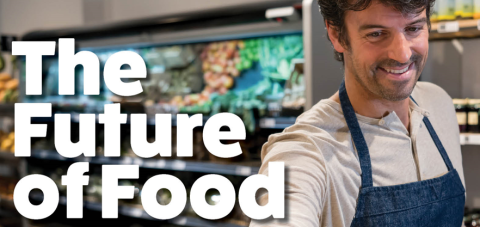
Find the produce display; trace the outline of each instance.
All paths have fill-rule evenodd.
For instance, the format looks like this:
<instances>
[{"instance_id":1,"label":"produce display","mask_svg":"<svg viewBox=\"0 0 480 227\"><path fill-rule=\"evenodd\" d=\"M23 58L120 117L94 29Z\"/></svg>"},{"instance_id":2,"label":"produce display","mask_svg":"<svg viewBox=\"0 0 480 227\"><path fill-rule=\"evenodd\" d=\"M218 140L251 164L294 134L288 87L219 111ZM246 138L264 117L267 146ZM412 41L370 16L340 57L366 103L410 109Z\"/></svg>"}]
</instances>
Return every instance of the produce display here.
<instances>
[{"instance_id":1,"label":"produce display","mask_svg":"<svg viewBox=\"0 0 480 227\"><path fill-rule=\"evenodd\" d=\"M303 60L295 62L295 59L292 67L293 69L289 79L285 87L285 94L282 101L282 110L285 112L289 111L296 112L292 114L285 113L281 115L298 115L302 113L306 100L304 96L305 92L304 73Z\"/></svg>"},{"instance_id":2,"label":"produce display","mask_svg":"<svg viewBox=\"0 0 480 227\"><path fill-rule=\"evenodd\" d=\"M236 166L258 166L260 161L260 150L274 129L260 130L257 126L259 117L275 117L287 115L297 116L304 104L304 84L302 67L303 51L303 39L301 34L287 35L163 46L155 45L132 48L104 49L92 50L100 59L100 96L83 96L83 67L76 67L75 86L75 95L63 96L58 94L58 62L56 56L47 56L42 60L43 95L27 96L21 101L28 102L49 102L53 104L53 112L82 113L102 113L104 103L121 102L121 113L147 113L149 118L158 113L180 113L193 114L202 113L205 117L222 112L234 113L242 118L248 132L245 140L237 141L222 141L222 143L239 143L243 153L233 158L219 158L208 151L203 142L203 131L201 127L193 129L193 157L177 157L177 128L172 126L172 157L153 156L149 161L169 164L176 159L181 159L199 166L208 166L214 163ZM147 78L140 80L143 90L141 94L131 97L119 97L109 91L103 79L103 68L108 58L114 53L125 50L132 51L143 57L147 70ZM84 188L84 201L101 204L102 192L101 163L122 160L141 160L131 149L130 138L130 124L121 125L120 143L121 158L104 157L104 128L102 124L96 124L96 158L90 162L89 185ZM185 183L188 195L194 181L207 173L201 173L190 170L180 171L172 171L167 168L149 168L140 166L140 179L119 180L119 185L134 186L135 192L133 199L119 201L119 206L130 209L134 207L138 211L144 211L140 201L143 185L146 180L152 176L165 173L174 175ZM66 195L65 186L61 185L61 177L74 160L66 159L61 161L45 159L38 156L27 158L28 174L42 174L48 176L57 184L61 197ZM46 137L32 138L32 152L55 152L54 132L49 130ZM231 213L217 222L248 226L249 220L237 203ZM157 194L157 201L161 204L168 204L173 196L168 190L160 190ZM208 203L213 205L221 201L221 195L214 189L207 193L205 198ZM79 141L79 121L73 120L71 126L71 141ZM188 202L181 216L201 219ZM150 123L147 127L147 141L151 143L155 141L155 126ZM235 189L239 187L245 176L224 175L233 183ZM5 147L9 153L15 148L8 144L13 140L8 134L4 134ZM47 120L51 129L54 123ZM24 70L20 74L21 78L25 77ZM24 59L19 63L25 67ZM121 68L127 70L129 66L125 65ZM135 219L146 221L144 217ZM295 111L284 111L291 108ZM125 78L124 82L131 81ZM41 121L45 119L32 119Z\"/></svg>"},{"instance_id":3,"label":"produce display","mask_svg":"<svg viewBox=\"0 0 480 227\"><path fill-rule=\"evenodd\" d=\"M12 77L10 74L6 73L0 73L0 103L13 103L17 102L19 95L18 89L19 81L18 79Z\"/></svg>"},{"instance_id":4,"label":"produce display","mask_svg":"<svg viewBox=\"0 0 480 227\"><path fill-rule=\"evenodd\" d=\"M0 152L7 152L14 153L15 151L15 147L14 142L15 138L15 134L13 131L8 133L4 132L5 131L0 130Z\"/></svg>"},{"instance_id":5,"label":"produce display","mask_svg":"<svg viewBox=\"0 0 480 227\"><path fill-rule=\"evenodd\" d=\"M480 0L474 0L474 13L473 17L476 19L480 19Z\"/></svg>"},{"instance_id":6,"label":"produce display","mask_svg":"<svg viewBox=\"0 0 480 227\"><path fill-rule=\"evenodd\" d=\"M12 56L11 51L11 46L8 45L9 42L16 40L16 37L8 36L2 36L0 42L6 42L2 43L0 53L0 103L14 103L18 101L19 95L18 86L19 88L19 81L17 77L16 79L17 73L17 66L15 63L17 58L16 56Z\"/></svg>"},{"instance_id":7,"label":"produce display","mask_svg":"<svg viewBox=\"0 0 480 227\"><path fill-rule=\"evenodd\" d=\"M53 102L54 108L64 112L100 112L104 110L100 107L106 102L121 102L126 104L121 106L123 112L145 112L151 117L157 113L183 113L192 114L201 113L207 116L220 112L232 112L243 118L249 133L254 133L257 118L267 116L276 117L288 112L283 112L281 103L285 93L285 85L291 76L293 68L292 60L303 58L303 39L301 33L288 35L221 41L165 46L151 46L136 48L94 50L95 54L99 57L101 69L112 54L124 50L136 52L144 59L148 74L146 79L140 79L144 92L134 97L117 97L107 89L102 77L100 93L99 97L83 95L83 71L78 69L75 84L76 96L58 96L58 63L55 57L48 58L43 61L44 90L44 96L29 96L25 97L25 102ZM133 102L143 103L142 109L128 110L134 106L127 104Z\"/></svg>"}]
</instances>

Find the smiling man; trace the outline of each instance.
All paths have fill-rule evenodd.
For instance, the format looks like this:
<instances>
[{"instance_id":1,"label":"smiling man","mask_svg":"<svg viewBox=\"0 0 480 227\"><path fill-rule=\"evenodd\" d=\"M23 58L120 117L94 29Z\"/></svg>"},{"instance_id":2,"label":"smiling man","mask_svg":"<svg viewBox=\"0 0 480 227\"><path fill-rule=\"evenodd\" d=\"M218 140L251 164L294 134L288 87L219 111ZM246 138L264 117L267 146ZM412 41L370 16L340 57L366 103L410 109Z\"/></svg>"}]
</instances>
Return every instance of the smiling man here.
<instances>
[{"instance_id":1,"label":"smiling man","mask_svg":"<svg viewBox=\"0 0 480 227\"><path fill-rule=\"evenodd\" d=\"M428 54L429 16L433 1L428 0L319 0L320 9L325 21L328 37L334 48L335 58L344 64L344 80L337 93L328 99L322 100L298 118L296 123L279 134L272 135L262 149L262 166L259 173L268 174L268 163L274 161L284 162L287 167L286 192L286 220L252 221L251 226L447 226L461 226L465 199L464 182L457 121L451 99L443 89L431 83L417 81L424 67ZM264 194L258 199L261 204L268 203L268 194Z\"/></svg>"}]
</instances>

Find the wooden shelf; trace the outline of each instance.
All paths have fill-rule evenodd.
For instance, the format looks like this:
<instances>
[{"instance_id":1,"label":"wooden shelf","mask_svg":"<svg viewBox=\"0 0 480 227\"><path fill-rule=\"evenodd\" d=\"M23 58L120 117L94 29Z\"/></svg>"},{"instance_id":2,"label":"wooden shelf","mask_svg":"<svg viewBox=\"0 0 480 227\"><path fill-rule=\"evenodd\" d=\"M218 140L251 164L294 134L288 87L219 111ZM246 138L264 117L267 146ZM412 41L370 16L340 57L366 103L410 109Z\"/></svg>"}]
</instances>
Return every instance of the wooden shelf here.
<instances>
[{"instance_id":1,"label":"wooden shelf","mask_svg":"<svg viewBox=\"0 0 480 227\"><path fill-rule=\"evenodd\" d=\"M463 145L480 145L480 133L461 133L460 136L460 144Z\"/></svg>"},{"instance_id":2,"label":"wooden shelf","mask_svg":"<svg viewBox=\"0 0 480 227\"><path fill-rule=\"evenodd\" d=\"M464 20L433 22L431 28L430 36L430 40L448 39L461 38L471 38L480 37L480 19L466 19Z\"/></svg>"}]
</instances>

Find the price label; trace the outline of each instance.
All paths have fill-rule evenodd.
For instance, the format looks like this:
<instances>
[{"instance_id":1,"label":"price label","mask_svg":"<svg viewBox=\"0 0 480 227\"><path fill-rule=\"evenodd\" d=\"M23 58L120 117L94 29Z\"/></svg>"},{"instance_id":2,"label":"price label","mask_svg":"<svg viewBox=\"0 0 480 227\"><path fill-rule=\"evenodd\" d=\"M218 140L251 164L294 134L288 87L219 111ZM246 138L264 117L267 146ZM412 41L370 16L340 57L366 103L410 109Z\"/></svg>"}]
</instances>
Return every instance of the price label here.
<instances>
[{"instance_id":1,"label":"price label","mask_svg":"<svg viewBox=\"0 0 480 227\"><path fill-rule=\"evenodd\" d=\"M459 25L458 21L451 21L447 22L443 22L439 23L438 28L438 32L441 33L458 32L459 30Z\"/></svg>"},{"instance_id":2,"label":"price label","mask_svg":"<svg viewBox=\"0 0 480 227\"><path fill-rule=\"evenodd\" d=\"M468 144L475 145L480 145L480 135L474 134L470 134L468 140Z\"/></svg>"},{"instance_id":3,"label":"price label","mask_svg":"<svg viewBox=\"0 0 480 227\"><path fill-rule=\"evenodd\" d=\"M156 167L160 169L161 169L165 168L166 164L165 160L159 160L158 162L157 160Z\"/></svg>"},{"instance_id":4,"label":"price label","mask_svg":"<svg viewBox=\"0 0 480 227\"><path fill-rule=\"evenodd\" d=\"M480 19L478 20L477 21L477 29L480 30Z\"/></svg>"},{"instance_id":5,"label":"price label","mask_svg":"<svg viewBox=\"0 0 480 227\"><path fill-rule=\"evenodd\" d=\"M141 217L143 213L141 209L131 209L130 212L131 216L136 217Z\"/></svg>"},{"instance_id":6,"label":"price label","mask_svg":"<svg viewBox=\"0 0 480 227\"><path fill-rule=\"evenodd\" d=\"M174 219L174 224L182 226L185 226L187 223L187 219L185 217L181 217L181 218Z\"/></svg>"},{"instance_id":7,"label":"price label","mask_svg":"<svg viewBox=\"0 0 480 227\"><path fill-rule=\"evenodd\" d=\"M462 134L460 134L460 143L461 145L465 145L467 141L466 140L466 136Z\"/></svg>"},{"instance_id":8,"label":"price label","mask_svg":"<svg viewBox=\"0 0 480 227\"><path fill-rule=\"evenodd\" d=\"M142 165L143 164L143 160L139 158L135 158L134 160L133 158L133 164L136 165Z\"/></svg>"},{"instance_id":9,"label":"price label","mask_svg":"<svg viewBox=\"0 0 480 227\"><path fill-rule=\"evenodd\" d=\"M126 157L122 159L124 160L121 161L121 164L128 164L132 163L132 158L130 157Z\"/></svg>"},{"instance_id":10,"label":"price label","mask_svg":"<svg viewBox=\"0 0 480 227\"><path fill-rule=\"evenodd\" d=\"M154 168L156 166L156 162L155 161L151 161L152 160L148 161L145 161L143 164L144 167L150 168Z\"/></svg>"},{"instance_id":11,"label":"price label","mask_svg":"<svg viewBox=\"0 0 480 227\"><path fill-rule=\"evenodd\" d=\"M260 127L263 128L271 128L275 127L276 123L276 122L274 118L263 118L265 119L261 119L260 123Z\"/></svg>"},{"instance_id":12,"label":"price label","mask_svg":"<svg viewBox=\"0 0 480 227\"><path fill-rule=\"evenodd\" d=\"M251 169L250 167L240 166L238 167L237 167L235 172L236 172L237 175L247 176L251 175L252 170Z\"/></svg>"},{"instance_id":13,"label":"price label","mask_svg":"<svg viewBox=\"0 0 480 227\"><path fill-rule=\"evenodd\" d=\"M186 166L186 163L183 161L177 161L179 160L175 161L172 164L172 168L176 170L184 170Z\"/></svg>"},{"instance_id":14,"label":"price label","mask_svg":"<svg viewBox=\"0 0 480 227\"><path fill-rule=\"evenodd\" d=\"M111 160L109 158L102 156L98 158L98 163L107 163Z\"/></svg>"},{"instance_id":15,"label":"price label","mask_svg":"<svg viewBox=\"0 0 480 227\"><path fill-rule=\"evenodd\" d=\"M44 159L45 158L48 156L48 151L42 150L39 154L40 157Z\"/></svg>"}]
</instances>

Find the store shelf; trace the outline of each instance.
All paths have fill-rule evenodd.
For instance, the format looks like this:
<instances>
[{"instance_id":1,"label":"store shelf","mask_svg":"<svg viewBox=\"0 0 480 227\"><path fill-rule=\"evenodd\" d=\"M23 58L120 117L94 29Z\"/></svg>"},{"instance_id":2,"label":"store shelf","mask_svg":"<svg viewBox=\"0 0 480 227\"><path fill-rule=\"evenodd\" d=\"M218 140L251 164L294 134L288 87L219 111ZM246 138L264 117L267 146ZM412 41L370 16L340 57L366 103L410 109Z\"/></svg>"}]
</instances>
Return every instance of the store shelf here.
<instances>
[{"instance_id":1,"label":"store shelf","mask_svg":"<svg viewBox=\"0 0 480 227\"><path fill-rule=\"evenodd\" d=\"M54 116L50 117L36 117L32 118L32 122L39 123L43 123L54 122ZM79 121L80 113L55 113L58 114L71 114L71 122L75 123L79 123ZM172 126L176 126L177 124L177 119L175 114L172 114ZM147 124L150 125L155 125L155 119L153 118L148 118L147 120ZM203 120L203 125L205 124L209 117L204 115ZM99 115L97 112L96 117L96 123L99 123ZM130 117L127 117L127 121L126 124L130 124Z\"/></svg>"},{"instance_id":2,"label":"store shelf","mask_svg":"<svg viewBox=\"0 0 480 227\"><path fill-rule=\"evenodd\" d=\"M0 150L0 159L4 160L17 161L20 159L16 157L15 158L14 153L9 152L11 151L6 151Z\"/></svg>"},{"instance_id":3,"label":"store shelf","mask_svg":"<svg viewBox=\"0 0 480 227\"><path fill-rule=\"evenodd\" d=\"M469 38L480 37L480 19L467 19L465 20L448 21L438 22L432 23L430 37L431 40L443 39L464 38Z\"/></svg>"},{"instance_id":4,"label":"store shelf","mask_svg":"<svg viewBox=\"0 0 480 227\"><path fill-rule=\"evenodd\" d=\"M173 219L167 220L169 223L181 226L202 227L208 226L217 227L243 227L245 226L228 223L220 223L209 221L199 218L193 217L179 216ZM119 214L130 217L142 219L152 220L156 220L161 221L152 217L142 209L125 205L119 205L118 210ZM100 203L88 201L84 201L84 208L95 211L102 212L102 204ZM31 196L31 198L38 201L43 201L43 195L39 194L35 194ZM66 205L66 197L62 195L59 199L59 205Z\"/></svg>"},{"instance_id":5,"label":"store shelf","mask_svg":"<svg viewBox=\"0 0 480 227\"><path fill-rule=\"evenodd\" d=\"M0 104L0 116L6 116L13 117L14 115L14 104L12 103L4 103Z\"/></svg>"},{"instance_id":6,"label":"store shelf","mask_svg":"<svg viewBox=\"0 0 480 227\"><path fill-rule=\"evenodd\" d=\"M11 167L13 166L7 165L0 165L0 176L3 177L13 178L17 176L16 175L15 170Z\"/></svg>"},{"instance_id":7,"label":"store shelf","mask_svg":"<svg viewBox=\"0 0 480 227\"><path fill-rule=\"evenodd\" d=\"M15 209L14 203L12 199L2 195L0 197L0 216L7 217L20 217L20 215Z\"/></svg>"},{"instance_id":8,"label":"store shelf","mask_svg":"<svg viewBox=\"0 0 480 227\"><path fill-rule=\"evenodd\" d=\"M260 128L280 129L283 129L290 126L294 124L296 120L296 117L278 117L274 118L261 118L260 121L260 125L259 123Z\"/></svg>"},{"instance_id":9,"label":"store shelf","mask_svg":"<svg viewBox=\"0 0 480 227\"><path fill-rule=\"evenodd\" d=\"M460 144L463 145L480 145L480 133L461 133L460 136Z\"/></svg>"},{"instance_id":10,"label":"store shelf","mask_svg":"<svg viewBox=\"0 0 480 227\"><path fill-rule=\"evenodd\" d=\"M16 213L6 210L0 208L0 217L21 217L21 215L17 213Z\"/></svg>"},{"instance_id":11,"label":"store shelf","mask_svg":"<svg viewBox=\"0 0 480 227\"><path fill-rule=\"evenodd\" d=\"M259 123L259 127L265 129L283 129L290 126L294 124L296 120L296 117L267 117L263 118L260 118ZM41 123L54 122L54 116L50 117L38 117L32 118L32 122ZM72 122L77 123L79 122L79 113L70 113ZM150 117L147 121L147 125L155 125L155 119ZM176 115L172 114L172 126L176 126L177 122ZM203 116L203 126L208 120L210 116ZM127 124L131 123L130 122L130 118L127 118ZM98 113L96 116L96 121L98 124Z\"/></svg>"},{"instance_id":12,"label":"store shelf","mask_svg":"<svg viewBox=\"0 0 480 227\"><path fill-rule=\"evenodd\" d=\"M138 165L143 168L168 170L179 171L196 172L220 174L242 176L249 176L258 173L260 164L259 162L249 163L253 165L221 164L205 162L186 161L180 160L152 159L145 159L133 157L122 157L118 158L100 157L88 158L90 157L79 157L71 159L66 158L54 151L46 150L33 150L31 158L62 161L83 162L88 162L94 164L127 164Z\"/></svg>"}]
</instances>

